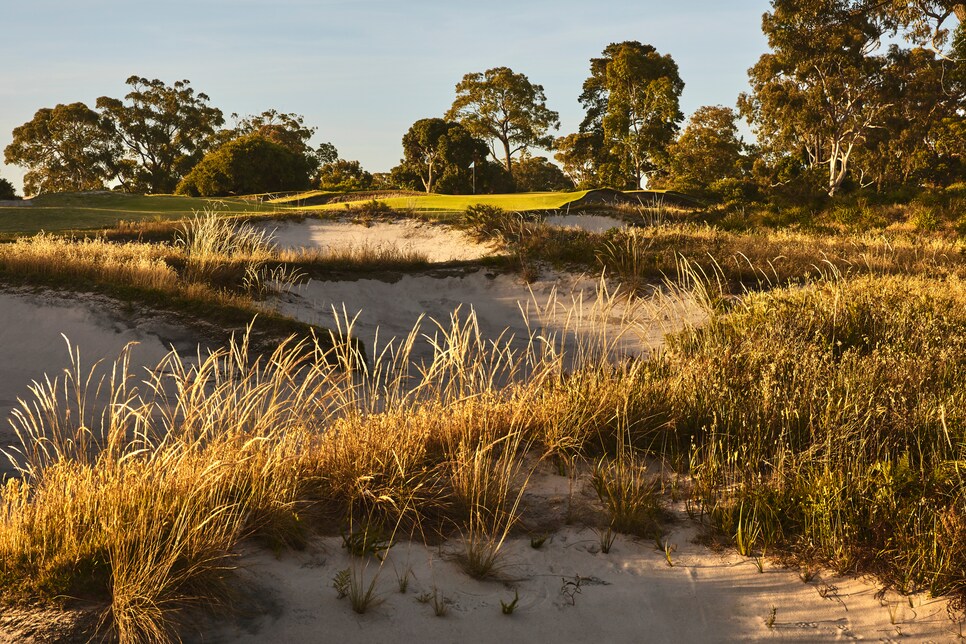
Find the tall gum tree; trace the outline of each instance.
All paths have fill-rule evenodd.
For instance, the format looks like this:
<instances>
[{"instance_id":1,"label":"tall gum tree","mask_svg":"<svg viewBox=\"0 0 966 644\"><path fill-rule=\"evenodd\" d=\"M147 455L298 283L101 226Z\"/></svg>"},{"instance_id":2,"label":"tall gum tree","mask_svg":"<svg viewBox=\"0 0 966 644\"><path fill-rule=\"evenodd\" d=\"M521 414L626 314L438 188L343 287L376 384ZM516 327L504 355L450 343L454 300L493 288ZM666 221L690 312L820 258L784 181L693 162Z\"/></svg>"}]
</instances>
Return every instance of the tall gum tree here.
<instances>
[{"instance_id":1,"label":"tall gum tree","mask_svg":"<svg viewBox=\"0 0 966 644\"><path fill-rule=\"evenodd\" d=\"M159 193L173 191L181 178L197 164L207 151L217 144L216 131L225 122L221 110L208 106L209 97L203 93L195 93L188 80L181 80L168 87L161 81L131 75L126 82L131 88L124 101L106 96L98 98L96 105L112 123L117 141L126 150L126 159L118 178L127 189Z\"/></svg>"},{"instance_id":2,"label":"tall gum tree","mask_svg":"<svg viewBox=\"0 0 966 644\"><path fill-rule=\"evenodd\" d=\"M112 142L109 126L101 116L81 101L38 110L32 120L14 129L12 142L4 149L5 162L19 165L27 169L24 179L24 193L30 196L49 192L100 190L111 177L120 151Z\"/></svg>"},{"instance_id":3,"label":"tall gum tree","mask_svg":"<svg viewBox=\"0 0 966 644\"><path fill-rule=\"evenodd\" d=\"M595 156L599 183L621 188L637 186L645 173L661 166L666 158L668 145L673 141L683 117L679 107L679 99L684 87L675 62L670 55L661 55L653 46L635 41L608 44L600 58L591 59L591 75L584 83L580 101L587 112L579 130L598 146Z\"/></svg>"},{"instance_id":4,"label":"tall gum tree","mask_svg":"<svg viewBox=\"0 0 966 644\"><path fill-rule=\"evenodd\" d=\"M491 152L494 158L498 158L493 142L499 142L503 150L504 165L508 173L512 173L512 156L520 151L526 152L530 147L550 148L553 144L553 138L549 131L559 129L559 114L547 107L544 90L541 85L531 83L524 74L514 72L509 67L496 67L481 73L466 74L456 87L456 98L444 118L458 121L474 136L491 141Z\"/></svg>"},{"instance_id":5,"label":"tall gum tree","mask_svg":"<svg viewBox=\"0 0 966 644\"><path fill-rule=\"evenodd\" d=\"M882 128L887 111L894 104L883 88L886 59L874 54L884 33L884 24L870 13L858 10L861 3L850 0L772 0L772 12L764 14L762 26L772 52L763 55L749 71L752 93L739 96L739 108L765 146L800 155L807 166L827 166L827 193L832 196L839 190L848 173L850 160L874 128Z\"/></svg>"}]
</instances>

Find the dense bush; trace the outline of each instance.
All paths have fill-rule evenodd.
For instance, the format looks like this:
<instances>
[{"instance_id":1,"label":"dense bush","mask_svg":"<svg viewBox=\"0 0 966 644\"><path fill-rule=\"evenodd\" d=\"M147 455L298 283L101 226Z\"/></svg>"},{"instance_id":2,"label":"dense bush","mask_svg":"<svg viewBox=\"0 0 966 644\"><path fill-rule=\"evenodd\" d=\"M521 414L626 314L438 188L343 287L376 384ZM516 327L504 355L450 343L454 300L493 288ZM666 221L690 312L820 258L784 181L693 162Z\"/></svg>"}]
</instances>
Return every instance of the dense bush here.
<instances>
[{"instance_id":1,"label":"dense bush","mask_svg":"<svg viewBox=\"0 0 966 644\"><path fill-rule=\"evenodd\" d=\"M566 190L572 188L573 184L558 166L552 163L545 157L526 157L519 160L513 167L513 178L517 192L540 192Z\"/></svg>"},{"instance_id":2,"label":"dense bush","mask_svg":"<svg viewBox=\"0 0 966 644\"><path fill-rule=\"evenodd\" d=\"M372 175L363 169L359 161L351 161L340 158L333 162L322 165L319 170L317 184L319 189L326 191L344 192L366 190L372 187L373 179Z\"/></svg>"},{"instance_id":3,"label":"dense bush","mask_svg":"<svg viewBox=\"0 0 966 644\"><path fill-rule=\"evenodd\" d=\"M309 187L309 167L304 156L256 134L239 137L227 143L205 156L177 186L176 193L191 196L223 196L235 194L247 194L305 189Z\"/></svg>"},{"instance_id":4,"label":"dense bush","mask_svg":"<svg viewBox=\"0 0 966 644\"><path fill-rule=\"evenodd\" d=\"M10 181L4 178L0 177L0 200L11 200L17 198L14 186Z\"/></svg>"}]
</instances>

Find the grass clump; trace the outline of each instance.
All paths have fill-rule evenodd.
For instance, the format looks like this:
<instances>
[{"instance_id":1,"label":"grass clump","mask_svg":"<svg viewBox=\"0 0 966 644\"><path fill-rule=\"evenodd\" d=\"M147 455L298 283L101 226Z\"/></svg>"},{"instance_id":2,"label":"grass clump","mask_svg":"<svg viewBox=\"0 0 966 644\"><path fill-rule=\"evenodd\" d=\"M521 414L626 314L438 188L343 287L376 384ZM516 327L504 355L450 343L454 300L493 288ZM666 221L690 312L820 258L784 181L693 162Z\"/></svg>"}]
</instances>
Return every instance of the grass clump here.
<instances>
[{"instance_id":1,"label":"grass clump","mask_svg":"<svg viewBox=\"0 0 966 644\"><path fill-rule=\"evenodd\" d=\"M619 532L633 534L640 536L653 536L660 533L659 527L663 512L659 498L658 485L653 476L648 475L646 466L642 458L631 452L620 450L615 458L603 458L598 461L592 476L592 485L609 516L609 527ZM614 541L611 536L601 537L602 544L607 543L607 550Z\"/></svg>"}]
</instances>

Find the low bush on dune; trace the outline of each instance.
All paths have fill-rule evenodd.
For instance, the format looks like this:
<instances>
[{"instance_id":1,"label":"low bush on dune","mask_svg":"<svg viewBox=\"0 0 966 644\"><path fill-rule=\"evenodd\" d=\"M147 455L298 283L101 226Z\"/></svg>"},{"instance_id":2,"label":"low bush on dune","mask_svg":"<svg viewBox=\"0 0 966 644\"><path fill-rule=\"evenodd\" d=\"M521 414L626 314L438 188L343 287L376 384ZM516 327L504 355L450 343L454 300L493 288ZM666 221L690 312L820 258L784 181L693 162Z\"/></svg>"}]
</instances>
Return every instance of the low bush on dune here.
<instances>
[{"instance_id":1,"label":"low bush on dune","mask_svg":"<svg viewBox=\"0 0 966 644\"><path fill-rule=\"evenodd\" d=\"M735 540L742 550L781 548L804 559L826 562L842 572L874 571L899 591L927 590L938 595L966 589L966 490L961 465L966 457L966 350L966 284L955 278L943 281L909 277L834 279L799 289L749 296L732 311L689 335L676 338L660 364L667 393L663 411L670 431L688 452L693 483L692 509Z\"/></svg>"}]
</instances>

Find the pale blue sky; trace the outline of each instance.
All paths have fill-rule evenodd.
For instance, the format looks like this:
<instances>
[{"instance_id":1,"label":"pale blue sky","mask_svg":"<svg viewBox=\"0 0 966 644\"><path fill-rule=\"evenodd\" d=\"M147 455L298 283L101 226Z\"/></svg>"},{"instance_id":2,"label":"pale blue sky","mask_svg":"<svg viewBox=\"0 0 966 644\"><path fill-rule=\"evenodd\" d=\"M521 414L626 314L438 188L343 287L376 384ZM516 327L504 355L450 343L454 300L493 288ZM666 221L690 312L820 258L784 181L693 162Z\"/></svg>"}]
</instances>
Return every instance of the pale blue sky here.
<instances>
[{"instance_id":1,"label":"pale blue sky","mask_svg":"<svg viewBox=\"0 0 966 644\"><path fill-rule=\"evenodd\" d=\"M662 2L651 0L495 0L488 3L432 0L272 0L156 0L9 0L0 10L0 150L10 142L13 128L31 119L36 109L79 100L92 106L100 95L122 97L128 89L123 80L134 74L170 83L186 78L227 115L258 113L269 108L302 114L318 130L313 142L332 141L344 158L357 159L370 171L387 171L399 161L402 135L416 119L442 115L453 101L454 87L464 74L506 65L544 86L549 106L561 114L561 134L575 131L583 115L577 100L590 60L612 41L639 40L674 56L686 85L681 103L685 116L704 104L734 105L738 93L747 89L746 71L767 48L760 30L760 15L769 8L767 0ZM22 168L0 165L0 174L21 189Z\"/></svg>"}]
</instances>

